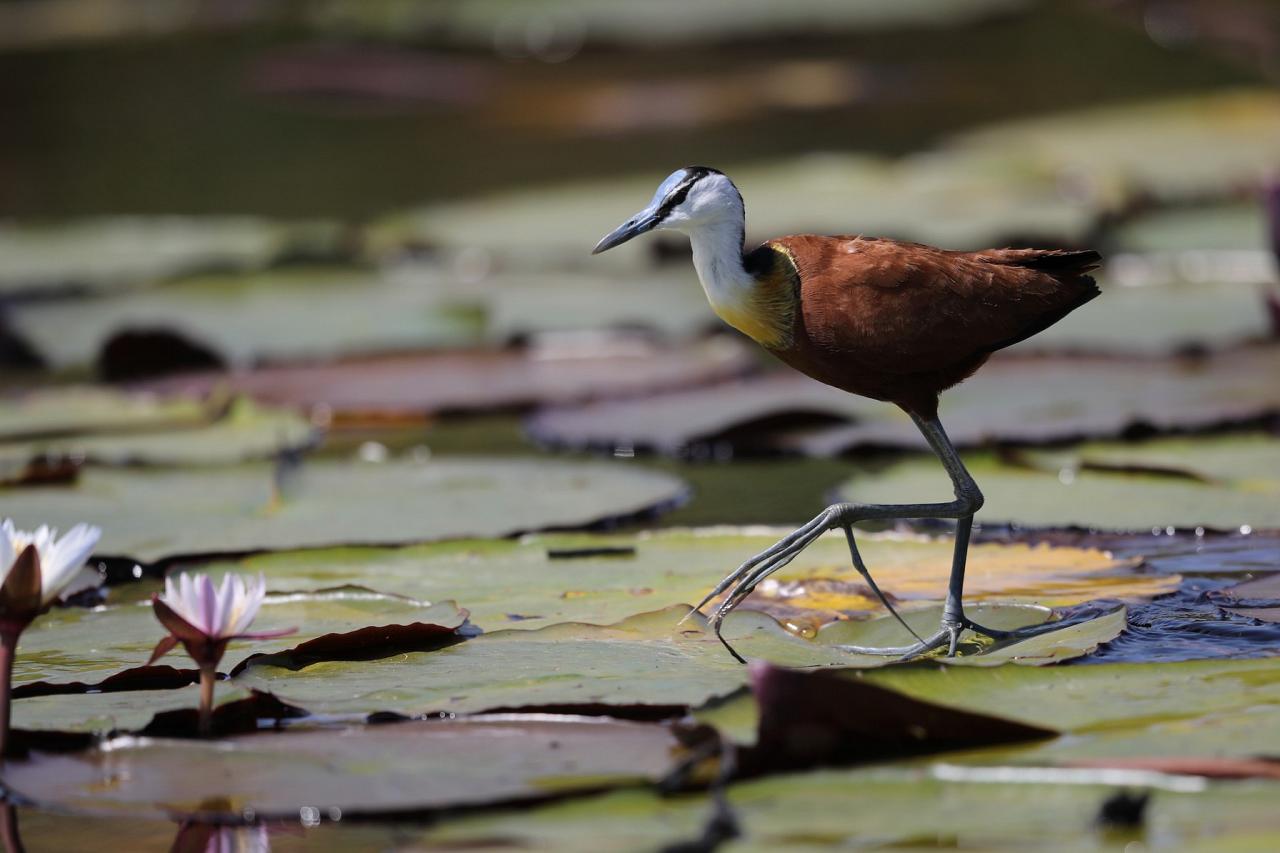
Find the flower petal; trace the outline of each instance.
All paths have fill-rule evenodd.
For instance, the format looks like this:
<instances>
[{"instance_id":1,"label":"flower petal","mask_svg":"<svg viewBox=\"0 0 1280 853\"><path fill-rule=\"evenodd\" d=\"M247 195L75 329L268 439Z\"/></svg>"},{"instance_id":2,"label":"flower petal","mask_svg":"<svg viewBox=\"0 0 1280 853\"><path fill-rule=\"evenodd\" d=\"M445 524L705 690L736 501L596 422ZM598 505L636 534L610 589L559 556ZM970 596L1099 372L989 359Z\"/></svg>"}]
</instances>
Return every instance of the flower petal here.
<instances>
[{"instance_id":1,"label":"flower petal","mask_svg":"<svg viewBox=\"0 0 1280 853\"><path fill-rule=\"evenodd\" d=\"M212 637L218 635L218 599L216 590L210 577L206 574L199 574L193 580L193 585L196 595L193 605L201 620L199 627L207 635Z\"/></svg>"},{"instance_id":2,"label":"flower petal","mask_svg":"<svg viewBox=\"0 0 1280 853\"><path fill-rule=\"evenodd\" d=\"M257 640L272 639L290 635L297 632L300 629L296 626L284 629L279 629L255 632L239 633L230 638L236 640Z\"/></svg>"},{"instance_id":3,"label":"flower petal","mask_svg":"<svg viewBox=\"0 0 1280 853\"><path fill-rule=\"evenodd\" d=\"M164 601L157 596L153 596L152 601L154 613L163 626L178 640L186 642L199 642L205 640L208 636L197 626L189 622L176 612Z\"/></svg>"},{"instance_id":4,"label":"flower petal","mask_svg":"<svg viewBox=\"0 0 1280 853\"><path fill-rule=\"evenodd\" d=\"M178 644L179 640L171 634L162 638L157 644L146 663L149 666L175 648Z\"/></svg>"},{"instance_id":5,"label":"flower petal","mask_svg":"<svg viewBox=\"0 0 1280 853\"><path fill-rule=\"evenodd\" d=\"M42 562L42 604L49 605L77 575L101 537L101 528L81 523L77 525L65 534L62 539L51 545Z\"/></svg>"},{"instance_id":6,"label":"flower petal","mask_svg":"<svg viewBox=\"0 0 1280 853\"><path fill-rule=\"evenodd\" d=\"M34 544L28 544L13 562L11 570L0 587L0 607L8 617L33 617L41 610L41 599L40 595L42 567L38 550Z\"/></svg>"}]
</instances>

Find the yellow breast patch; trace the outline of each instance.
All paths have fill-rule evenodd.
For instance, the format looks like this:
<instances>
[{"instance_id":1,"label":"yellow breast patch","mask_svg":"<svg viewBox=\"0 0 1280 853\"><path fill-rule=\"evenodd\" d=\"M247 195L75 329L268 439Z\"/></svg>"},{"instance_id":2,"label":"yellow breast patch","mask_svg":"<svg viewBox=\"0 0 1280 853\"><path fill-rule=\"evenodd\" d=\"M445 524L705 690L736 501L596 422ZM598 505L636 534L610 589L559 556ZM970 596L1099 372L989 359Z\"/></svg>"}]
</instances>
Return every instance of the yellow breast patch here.
<instances>
[{"instance_id":1,"label":"yellow breast patch","mask_svg":"<svg viewBox=\"0 0 1280 853\"><path fill-rule=\"evenodd\" d=\"M752 275L754 287L743 294L742 298L733 302L713 303L712 307L721 319L768 349L785 349L791 345L797 298L794 264L785 249L775 244L767 244L754 252Z\"/></svg>"}]
</instances>

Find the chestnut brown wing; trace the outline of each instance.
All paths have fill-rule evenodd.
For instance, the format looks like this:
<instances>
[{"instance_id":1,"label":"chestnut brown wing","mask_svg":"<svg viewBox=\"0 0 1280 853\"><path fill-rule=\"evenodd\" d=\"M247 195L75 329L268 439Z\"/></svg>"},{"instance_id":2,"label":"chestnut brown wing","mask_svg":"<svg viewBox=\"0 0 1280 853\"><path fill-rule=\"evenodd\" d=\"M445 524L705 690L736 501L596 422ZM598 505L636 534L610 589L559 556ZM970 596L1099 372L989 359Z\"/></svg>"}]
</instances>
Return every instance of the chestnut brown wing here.
<instances>
[{"instance_id":1,"label":"chestnut brown wing","mask_svg":"<svg viewBox=\"0 0 1280 853\"><path fill-rule=\"evenodd\" d=\"M800 278L802 314L809 343L834 357L845 354L858 365L892 374L935 374L1032 336L1099 294L1095 282L1087 274L1100 260L1096 252L1007 249L968 253L947 251L919 244L857 237L823 237L804 235L772 241L790 253Z\"/></svg>"}]
</instances>

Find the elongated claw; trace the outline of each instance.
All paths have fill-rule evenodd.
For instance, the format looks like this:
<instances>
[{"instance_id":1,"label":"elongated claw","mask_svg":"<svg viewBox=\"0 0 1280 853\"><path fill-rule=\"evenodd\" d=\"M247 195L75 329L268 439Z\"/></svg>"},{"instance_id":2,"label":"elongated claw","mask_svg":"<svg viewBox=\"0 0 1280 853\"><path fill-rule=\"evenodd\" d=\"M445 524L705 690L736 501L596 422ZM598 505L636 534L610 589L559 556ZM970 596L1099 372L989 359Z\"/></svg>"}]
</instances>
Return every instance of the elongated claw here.
<instances>
[{"instance_id":1,"label":"elongated claw","mask_svg":"<svg viewBox=\"0 0 1280 853\"><path fill-rule=\"evenodd\" d=\"M907 623L896 610L878 586L865 565L857 548L851 525L846 524L843 527L854 566L879 600L893 617L898 622L920 643L926 642Z\"/></svg>"},{"instance_id":2,"label":"elongated claw","mask_svg":"<svg viewBox=\"0 0 1280 853\"><path fill-rule=\"evenodd\" d=\"M830 519L830 510L825 510L814 519L762 552L753 556L719 582L681 621L682 623L723 592L745 575L749 573L761 562L771 558L781 551L791 546L798 539L811 531L814 527L821 527L824 532Z\"/></svg>"}]
</instances>

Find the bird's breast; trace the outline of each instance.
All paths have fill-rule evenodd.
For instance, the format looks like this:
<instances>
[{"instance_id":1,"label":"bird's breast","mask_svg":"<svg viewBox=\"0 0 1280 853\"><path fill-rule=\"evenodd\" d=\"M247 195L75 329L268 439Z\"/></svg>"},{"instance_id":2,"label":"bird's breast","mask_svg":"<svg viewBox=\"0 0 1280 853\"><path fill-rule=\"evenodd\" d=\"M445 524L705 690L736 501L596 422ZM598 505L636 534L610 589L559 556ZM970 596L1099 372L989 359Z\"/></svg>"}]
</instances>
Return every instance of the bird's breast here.
<instances>
[{"instance_id":1,"label":"bird's breast","mask_svg":"<svg viewBox=\"0 0 1280 853\"><path fill-rule=\"evenodd\" d=\"M794 267L784 250L767 244L752 253L755 262L745 276L733 286L704 286L713 310L723 321L769 349L782 350L791 346L794 333L795 316L799 299ZM761 251L768 252L761 261Z\"/></svg>"}]
</instances>

